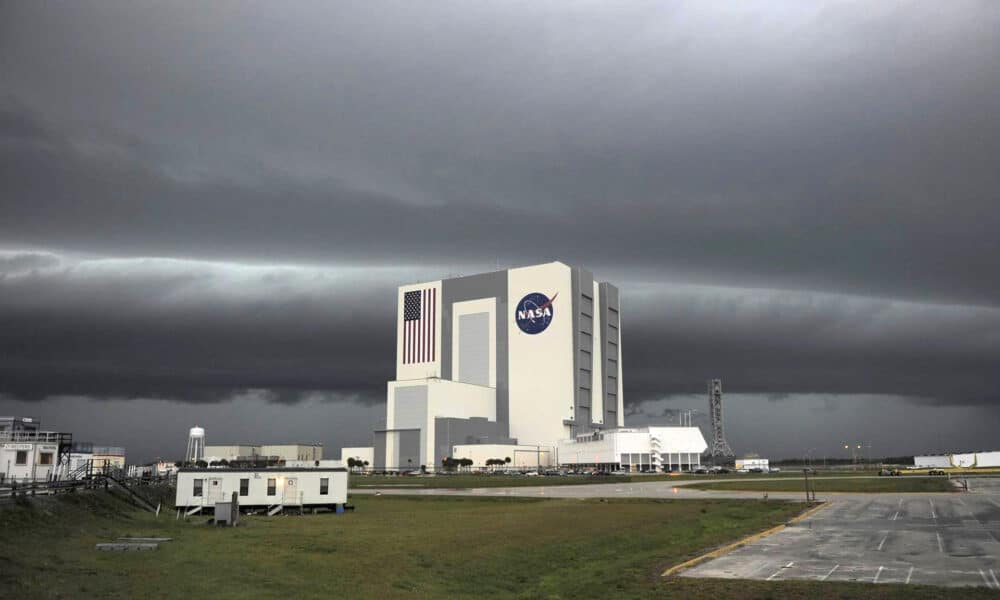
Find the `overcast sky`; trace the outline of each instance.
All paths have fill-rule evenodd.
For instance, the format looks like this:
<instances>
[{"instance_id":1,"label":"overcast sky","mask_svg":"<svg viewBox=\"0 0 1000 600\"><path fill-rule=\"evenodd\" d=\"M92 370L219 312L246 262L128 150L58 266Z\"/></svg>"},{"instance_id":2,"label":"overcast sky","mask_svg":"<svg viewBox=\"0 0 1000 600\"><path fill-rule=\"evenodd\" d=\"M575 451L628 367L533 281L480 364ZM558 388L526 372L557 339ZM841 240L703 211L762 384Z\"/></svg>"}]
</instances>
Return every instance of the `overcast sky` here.
<instances>
[{"instance_id":1,"label":"overcast sky","mask_svg":"<svg viewBox=\"0 0 1000 600\"><path fill-rule=\"evenodd\" d=\"M97 443L126 445L134 460L182 454L188 426L206 426L209 441L321 441L330 447L368 444L393 367L396 285L557 259L587 268L622 289L626 424L671 422L678 408L706 408L705 380L721 376L727 396L727 430L736 451L781 456L833 453L848 439L862 441L878 454L1000 447L1000 86L1000 2L422 2L0 3L0 412L41 416L45 425Z\"/></svg>"}]
</instances>

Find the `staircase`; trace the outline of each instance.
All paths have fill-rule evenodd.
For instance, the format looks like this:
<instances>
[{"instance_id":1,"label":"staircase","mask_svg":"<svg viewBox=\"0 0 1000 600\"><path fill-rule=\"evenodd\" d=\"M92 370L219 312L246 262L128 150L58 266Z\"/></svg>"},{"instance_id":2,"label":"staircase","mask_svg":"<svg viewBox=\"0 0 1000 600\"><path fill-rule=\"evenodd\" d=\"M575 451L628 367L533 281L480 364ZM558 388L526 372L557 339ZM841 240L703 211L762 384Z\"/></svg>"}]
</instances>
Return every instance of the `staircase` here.
<instances>
[{"instance_id":1,"label":"staircase","mask_svg":"<svg viewBox=\"0 0 1000 600\"><path fill-rule=\"evenodd\" d=\"M655 436L650 436L650 443L651 447L650 460L651 464L656 471L660 471L662 468L661 447L661 440Z\"/></svg>"}]
</instances>

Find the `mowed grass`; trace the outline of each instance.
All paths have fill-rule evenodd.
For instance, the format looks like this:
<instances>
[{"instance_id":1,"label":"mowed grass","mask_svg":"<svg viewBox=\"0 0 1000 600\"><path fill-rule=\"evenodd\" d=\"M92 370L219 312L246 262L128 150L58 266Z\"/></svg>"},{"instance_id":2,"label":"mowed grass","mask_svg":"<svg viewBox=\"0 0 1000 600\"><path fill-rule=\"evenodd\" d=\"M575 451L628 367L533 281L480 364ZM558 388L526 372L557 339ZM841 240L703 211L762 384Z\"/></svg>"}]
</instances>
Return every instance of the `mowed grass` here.
<instances>
[{"instance_id":1,"label":"mowed grass","mask_svg":"<svg viewBox=\"0 0 1000 600\"><path fill-rule=\"evenodd\" d=\"M801 472L787 472L767 474L740 474L736 473L704 475L681 474L673 475L668 474L597 476L576 475L568 476L543 476L467 474L424 476L416 476L350 475L350 486L360 488L387 487L404 487L435 489L459 489L495 487L554 486L615 483L700 480L710 477L714 479L771 478L793 478L802 476ZM858 473L847 473L852 476Z\"/></svg>"},{"instance_id":2,"label":"mowed grass","mask_svg":"<svg viewBox=\"0 0 1000 600\"><path fill-rule=\"evenodd\" d=\"M216 528L205 525L205 517L176 522L172 514L159 516L127 510L101 496L82 496L0 509L0 589L10 598L297 598L804 598L938 598L944 590L932 588L791 582L704 580L659 576L663 569L719 545L782 522L803 509L799 504L747 501L564 500L373 497L356 498L357 511L348 514L250 518L239 528ZM156 552L95 552L94 544L124 535L173 537ZM964 593L963 598L986 596L983 590Z\"/></svg>"},{"instance_id":3,"label":"mowed grass","mask_svg":"<svg viewBox=\"0 0 1000 600\"><path fill-rule=\"evenodd\" d=\"M887 493L930 492L955 492L954 486L945 478L890 477L874 478L828 478L818 477L810 479L810 485L816 492L856 492ZM685 487L709 490L776 491L804 491L804 480L783 478L769 481L739 481L703 482L690 484Z\"/></svg>"}]
</instances>

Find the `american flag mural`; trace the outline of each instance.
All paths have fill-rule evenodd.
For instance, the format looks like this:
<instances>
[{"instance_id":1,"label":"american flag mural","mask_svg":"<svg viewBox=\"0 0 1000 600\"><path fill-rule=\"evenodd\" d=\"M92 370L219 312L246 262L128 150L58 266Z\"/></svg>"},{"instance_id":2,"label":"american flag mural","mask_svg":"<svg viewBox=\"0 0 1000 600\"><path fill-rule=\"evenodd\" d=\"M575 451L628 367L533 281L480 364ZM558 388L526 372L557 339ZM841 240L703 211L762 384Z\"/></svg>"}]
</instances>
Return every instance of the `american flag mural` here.
<instances>
[{"instance_id":1,"label":"american flag mural","mask_svg":"<svg viewBox=\"0 0 1000 600\"><path fill-rule=\"evenodd\" d=\"M403 307L403 326L402 345L403 364L411 364L431 362L436 360L436 287L427 289L404 292Z\"/></svg>"}]
</instances>

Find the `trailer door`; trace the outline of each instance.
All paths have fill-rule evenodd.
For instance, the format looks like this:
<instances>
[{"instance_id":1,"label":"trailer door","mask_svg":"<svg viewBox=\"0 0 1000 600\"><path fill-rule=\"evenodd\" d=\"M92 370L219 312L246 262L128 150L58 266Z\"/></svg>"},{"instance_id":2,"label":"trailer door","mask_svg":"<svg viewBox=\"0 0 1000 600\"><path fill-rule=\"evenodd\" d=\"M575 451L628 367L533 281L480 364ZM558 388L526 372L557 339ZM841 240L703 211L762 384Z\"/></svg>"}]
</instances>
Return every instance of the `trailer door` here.
<instances>
[{"instance_id":1,"label":"trailer door","mask_svg":"<svg viewBox=\"0 0 1000 600\"><path fill-rule=\"evenodd\" d=\"M292 478L290 477L286 479L284 489L284 498L283 503L286 505L297 505L301 503L298 483L297 478Z\"/></svg>"}]
</instances>

